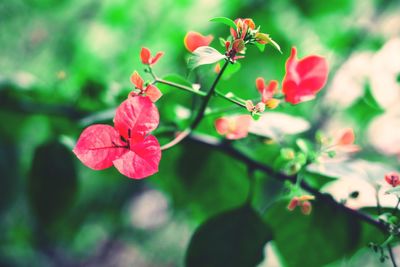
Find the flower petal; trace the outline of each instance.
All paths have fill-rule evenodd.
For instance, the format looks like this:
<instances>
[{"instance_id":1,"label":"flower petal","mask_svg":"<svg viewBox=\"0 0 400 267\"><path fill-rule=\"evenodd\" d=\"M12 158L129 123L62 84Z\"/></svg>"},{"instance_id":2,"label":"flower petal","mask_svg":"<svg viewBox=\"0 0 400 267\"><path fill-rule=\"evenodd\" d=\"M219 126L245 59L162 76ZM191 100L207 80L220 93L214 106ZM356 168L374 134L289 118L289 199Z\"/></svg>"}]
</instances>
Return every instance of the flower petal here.
<instances>
[{"instance_id":1,"label":"flower petal","mask_svg":"<svg viewBox=\"0 0 400 267\"><path fill-rule=\"evenodd\" d=\"M252 117L249 115L240 115L233 118L235 121L236 127L234 130L227 134L226 138L229 139L233 140L234 139L240 139L245 137L248 135L250 124L252 120Z\"/></svg>"},{"instance_id":2,"label":"flower petal","mask_svg":"<svg viewBox=\"0 0 400 267\"><path fill-rule=\"evenodd\" d=\"M289 58L286 63L286 73L283 82L282 88L287 102L295 104L313 99L326 83L328 74L328 66L326 60L321 57L312 55L304 58L299 61L296 56L297 52L296 48L293 47Z\"/></svg>"},{"instance_id":3,"label":"flower petal","mask_svg":"<svg viewBox=\"0 0 400 267\"><path fill-rule=\"evenodd\" d=\"M135 72L131 75L130 79L132 83L137 88L141 90L143 89L143 86L144 82L140 75L139 75L137 71L133 71Z\"/></svg>"},{"instance_id":4,"label":"flower petal","mask_svg":"<svg viewBox=\"0 0 400 267\"><path fill-rule=\"evenodd\" d=\"M260 77L259 76L256 80L256 87L259 92L262 93L265 87L265 82L264 78Z\"/></svg>"},{"instance_id":5,"label":"flower petal","mask_svg":"<svg viewBox=\"0 0 400 267\"><path fill-rule=\"evenodd\" d=\"M338 140L337 145L351 145L353 144L355 140L355 136L354 132L352 128L348 128L343 130Z\"/></svg>"},{"instance_id":6,"label":"flower petal","mask_svg":"<svg viewBox=\"0 0 400 267\"><path fill-rule=\"evenodd\" d=\"M108 125L97 124L95 125L91 125L82 132L73 151L77 157L81 160L84 165L95 170L99 170L107 168L111 166L113 161L129 149L124 148L119 148L115 146L122 146L127 145L122 142L118 133L114 128Z\"/></svg>"},{"instance_id":7,"label":"flower petal","mask_svg":"<svg viewBox=\"0 0 400 267\"><path fill-rule=\"evenodd\" d=\"M140 55L142 63L145 64L151 64L150 61L151 53L149 49L145 47L142 47Z\"/></svg>"},{"instance_id":8,"label":"flower petal","mask_svg":"<svg viewBox=\"0 0 400 267\"><path fill-rule=\"evenodd\" d=\"M154 136L150 135L140 142L135 144L131 144L130 150L117 159L113 161L114 166L117 168L120 173L130 178L137 179L141 179L151 175L158 172L158 168L161 157L161 151L160 146L157 140Z\"/></svg>"},{"instance_id":9,"label":"flower petal","mask_svg":"<svg viewBox=\"0 0 400 267\"><path fill-rule=\"evenodd\" d=\"M162 95L161 91L155 86L150 84L151 85L148 85L145 91L146 96L149 97L152 102L156 102Z\"/></svg>"},{"instance_id":10,"label":"flower petal","mask_svg":"<svg viewBox=\"0 0 400 267\"><path fill-rule=\"evenodd\" d=\"M149 133L157 127L159 123L159 115L157 107L152 103L149 97L141 96L136 96L134 97L130 97L126 100L120 104L116 111L116 114L114 120L114 124L120 135L127 139L141 140Z\"/></svg>"},{"instance_id":11,"label":"flower petal","mask_svg":"<svg viewBox=\"0 0 400 267\"><path fill-rule=\"evenodd\" d=\"M159 52L154 56L156 57L152 58L150 64L152 65L157 63L157 62L164 54L163 52Z\"/></svg>"},{"instance_id":12,"label":"flower petal","mask_svg":"<svg viewBox=\"0 0 400 267\"><path fill-rule=\"evenodd\" d=\"M212 41L214 37L212 35L204 36L201 33L191 31L187 33L184 39L184 44L187 50L191 52L192 52L195 50L199 47L204 46L208 46Z\"/></svg>"},{"instance_id":13,"label":"flower petal","mask_svg":"<svg viewBox=\"0 0 400 267\"><path fill-rule=\"evenodd\" d=\"M220 118L215 121L215 127L217 132L221 135L225 135L228 131L229 127L229 123L228 119L223 117L224 118Z\"/></svg>"}]
</instances>

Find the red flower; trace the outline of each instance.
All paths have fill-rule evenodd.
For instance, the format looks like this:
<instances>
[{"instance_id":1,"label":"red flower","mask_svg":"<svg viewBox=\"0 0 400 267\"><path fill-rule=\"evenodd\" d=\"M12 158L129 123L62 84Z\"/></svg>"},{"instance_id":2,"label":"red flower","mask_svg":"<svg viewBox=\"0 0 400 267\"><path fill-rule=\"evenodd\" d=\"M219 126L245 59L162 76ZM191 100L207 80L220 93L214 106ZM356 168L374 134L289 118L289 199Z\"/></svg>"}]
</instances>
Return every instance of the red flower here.
<instances>
[{"instance_id":1,"label":"red flower","mask_svg":"<svg viewBox=\"0 0 400 267\"><path fill-rule=\"evenodd\" d=\"M295 104L313 99L326 83L328 74L328 66L326 61L324 58L314 55L306 57L300 60L297 60L296 55L297 52L294 46L291 51L291 54L286 63L286 74L284 78L282 87L287 102Z\"/></svg>"},{"instance_id":2,"label":"red flower","mask_svg":"<svg viewBox=\"0 0 400 267\"><path fill-rule=\"evenodd\" d=\"M141 50L140 58L141 58L142 63L148 65L152 65L156 63L164 53L163 52L159 52L153 57L151 57L151 53L149 49L144 47Z\"/></svg>"},{"instance_id":3,"label":"red flower","mask_svg":"<svg viewBox=\"0 0 400 267\"><path fill-rule=\"evenodd\" d=\"M201 34L197 32L189 31L184 38L184 44L187 50L191 52L195 51L198 47L205 46L209 46L209 45L212 41L214 37L212 35L204 36Z\"/></svg>"},{"instance_id":4,"label":"red flower","mask_svg":"<svg viewBox=\"0 0 400 267\"><path fill-rule=\"evenodd\" d=\"M157 172L161 154L160 146L156 138L148 134L157 127L159 122L159 114L155 105L146 97L138 96L129 98L126 100L117 108L114 120L114 127L108 125L98 124L90 126L82 132L73 151L82 162L86 166L95 170L101 170L110 167L114 165L120 173L130 178L139 179L149 176Z\"/></svg>"},{"instance_id":5,"label":"red flower","mask_svg":"<svg viewBox=\"0 0 400 267\"><path fill-rule=\"evenodd\" d=\"M131 76L130 79L135 88L139 90L139 92L134 91L130 93L130 96L144 95L149 97L152 102L156 102L162 95L161 91L155 86L151 84L150 84L145 87L144 86L144 82L140 75L135 71Z\"/></svg>"},{"instance_id":6,"label":"red flower","mask_svg":"<svg viewBox=\"0 0 400 267\"><path fill-rule=\"evenodd\" d=\"M398 187L396 186L400 185L400 175L398 173L394 172L390 172L385 175L385 181L389 184L394 187Z\"/></svg>"},{"instance_id":7,"label":"red flower","mask_svg":"<svg viewBox=\"0 0 400 267\"><path fill-rule=\"evenodd\" d=\"M226 136L226 138L231 140L245 138L248 134L248 130L252 119L250 115L236 115L238 116L224 117L220 118L215 121L215 126L218 133Z\"/></svg>"}]
</instances>

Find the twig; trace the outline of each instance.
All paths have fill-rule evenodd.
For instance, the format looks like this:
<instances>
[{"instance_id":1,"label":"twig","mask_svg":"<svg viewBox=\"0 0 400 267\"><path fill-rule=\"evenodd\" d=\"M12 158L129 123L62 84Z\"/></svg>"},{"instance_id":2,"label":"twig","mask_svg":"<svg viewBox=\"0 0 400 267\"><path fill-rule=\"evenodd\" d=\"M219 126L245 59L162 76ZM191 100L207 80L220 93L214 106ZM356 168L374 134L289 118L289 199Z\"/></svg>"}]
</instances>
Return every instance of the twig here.
<instances>
[{"instance_id":1,"label":"twig","mask_svg":"<svg viewBox=\"0 0 400 267\"><path fill-rule=\"evenodd\" d=\"M175 139L174 139L170 142L162 146L161 149L164 150L169 148L177 144L188 136L192 131L196 129L199 124L204 116L205 111L208 105L211 98L214 94L217 85L219 81L230 62L229 60L226 60L224 64L210 88L210 89L205 97L199 110L195 118L189 127L182 132L182 133L177 135Z\"/></svg>"},{"instance_id":2,"label":"twig","mask_svg":"<svg viewBox=\"0 0 400 267\"><path fill-rule=\"evenodd\" d=\"M220 150L225 153L251 167L273 176L276 179L282 181L289 181L295 184L296 180L296 176L292 176L277 172L270 167L259 162L249 157L242 152L228 144L220 141L217 139L209 136L197 135L191 134L188 138L193 141L210 147L216 149ZM300 184L301 188L307 191L316 196L319 200L329 204L338 209L346 213L351 215L353 217L368 223L383 231L387 231L386 226L381 222L360 211L351 209L347 207L342 204L337 202L329 195L322 193L317 189L314 188L305 181L303 180Z\"/></svg>"}]
</instances>

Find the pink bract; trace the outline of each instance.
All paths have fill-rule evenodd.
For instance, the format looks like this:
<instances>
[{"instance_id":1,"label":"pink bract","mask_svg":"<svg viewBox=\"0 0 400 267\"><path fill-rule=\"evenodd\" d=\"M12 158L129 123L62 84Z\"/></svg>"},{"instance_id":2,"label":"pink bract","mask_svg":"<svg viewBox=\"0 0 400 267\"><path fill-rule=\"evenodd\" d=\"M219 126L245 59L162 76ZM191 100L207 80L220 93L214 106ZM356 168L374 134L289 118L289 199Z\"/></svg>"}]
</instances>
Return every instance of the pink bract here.
<instances>
[{"instance_id":1,"label":"pink bract","mask_svg":"<svg viewBox=\"0 0 400 267\"><path fill-rule=\"evenodd\" d=\"M161 151L160 146L157 140L154 136L148 134L158 126L159 120L159 116L157 108L148 97L138 96L127 98L117 109L114 120L115 128L108 125L99 124L90 126L84 130L79 138L73 151L83 164L93 169L98 170L104 169L114 165L121 173L130 178L139 179L152 175L158 171L158 167L161 157Z\"/></svg>"}]
</instances>

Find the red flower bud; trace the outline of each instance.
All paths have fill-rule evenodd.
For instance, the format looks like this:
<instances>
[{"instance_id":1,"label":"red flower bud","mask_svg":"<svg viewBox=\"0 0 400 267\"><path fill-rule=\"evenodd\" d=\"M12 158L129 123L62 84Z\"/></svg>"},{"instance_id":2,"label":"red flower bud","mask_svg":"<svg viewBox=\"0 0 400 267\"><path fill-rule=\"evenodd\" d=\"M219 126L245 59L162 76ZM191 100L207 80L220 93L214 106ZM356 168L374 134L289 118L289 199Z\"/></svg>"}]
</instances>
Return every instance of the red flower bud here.
<instances>
[{"instance_id":1,"label":"red flower bud","mask_svg":"<svg viewBox=\"0 0 400 267\"><path fill-rule=\"evenodd\" d=\"M301 207L301 211L304 215L308 215L310 214L312 210L312 206L310 202L308 201L304 201L303 203L302 201Z\"/></svg>"},{"instance_id":2,"label":"red flower bud","mask_svg":"<svg viewBox=\"0 0 400 267\"><path fill-rule=\"evenodd\" d=\"M292 211L299 205L299 201L297 197L293 197L289 203L287 207L288 209L288 210Z\"/></svg>"},{"instance_id":3,"label":"red flower bud","mask_svg":"<svg viewBox=\"0 0 400 267\"><path fill-rule=\"evenodd\" d=\"M399 185L400 185L400 177L399 173L395 172L390 172L385 175L385 181L392 186L395 187Z\"/></svg>"}]
</instances>

